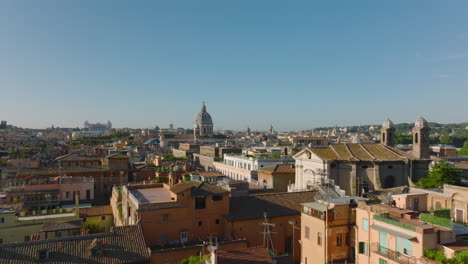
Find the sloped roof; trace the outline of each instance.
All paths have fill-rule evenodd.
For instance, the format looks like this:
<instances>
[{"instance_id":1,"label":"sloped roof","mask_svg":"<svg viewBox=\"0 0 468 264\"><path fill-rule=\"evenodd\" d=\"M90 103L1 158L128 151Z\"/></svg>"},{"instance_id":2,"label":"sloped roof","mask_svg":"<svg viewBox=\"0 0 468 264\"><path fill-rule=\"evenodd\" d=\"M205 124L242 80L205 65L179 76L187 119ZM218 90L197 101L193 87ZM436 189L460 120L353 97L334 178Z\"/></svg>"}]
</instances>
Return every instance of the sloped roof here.
<instances>
[{"instance_id":1,"label":"sloped roof","mask_svg":"<svg viewBox=\"0 0 468 264\"><path fill-rule=\"evenodd\" d=\"M212 195L229 193L229 191L219 186L194 180L195 181L192 181L182 182L175 185L171 188L171 191L175 193L179 193L185 191L189 189L192 189L192 196L205 196Z\"/></svg>"},{"instance_id":2,"label":"sloped roof","mask_svg":"<svg viewBox=\"0 0 468 264\"><path fill-rule=\"evenodd\" d=\"M228 251L218 251L217 260L217 264L236 264L240 263L247 264L268 264L273 263L273 260L266 248L260 246L258 247L245 248L241 249Z\"/></svg>"},{"instance_id":3,"label":"sloped roof","mask_svg":"<svg viewBox=\"0 0 468 264\"><path fill-rule=\"evenodd\" d=\"M95 216L110 215L114 214L112 212L112 208L110 205L107 205L103 206L96 206L85 208L80 208L80 217L90 217Z\"/></svg>"},{"instance_id":4,"label":"sloped roof","mask_svg":"<svg viewBox=\"0 0 468 264\"><path fill-rule=\"evenodd\" d=\"M133 226L126 226L114 227L110 233L95 234L79 236L52 239L0 245L0 255L1 263L10 264L35 264L39 262L55 264L74 263L107 263L111 264L118 263L149 263L150 259L150 255L145 243L141 227L138 224ZM99 256L91 256L89 248L93 241L99 241L102 249L102 254ZM39 251L48 250L48 259L44 260L39 260Z\"/></svg>"},{"instance_id":5,"label":"sloped roof","mask_svg":"<svg viewBox=\"0 0 468 264\"><path fill-rule=\"evenodd\" d=\"M82 152L74 152L56 158L55 160L58 161L74 161L95 160L100 160L101 158L101 156L93 155L86 154Z\"/></svg>"},{"instance_id":6,"label":"sloped roof","mask_svg":"<svg viewBox=\"0 0 468 264\"><path fill-rule=\"evenodd\" d=\"M202 171L204 172L199 172L199 175L205 177L205 178L216 177L224 177L224 174L220 173L222 172L208 171Z\"/></svg>"},{"instance_id":7,"label":"sloped roof","mask_svg":"<svg viewBox=\"0 0 468 264\"><path fill-rule=\"evenodd\" d=\"M375 143L345 143L339 144L331 145L325 148L307 148L306 150L313 153L321 159L326 160L356 161L407 161L409 157L407 154L394 148Z\"/></svg>"},{"instance_id":8,"label":"sloped roof","mask_svg":"<svg viewBox=\"0 0 468 264\"><path fill-rule=\"evenodd\" d=\"M41 233L42 232L49 232L67 230L73 229L77 229L81 228L82 224L82 220L81 219L79 220L63 221L51 222L47 222L42 225Z\"/></svg>"},{"instance_id":9,"label":"sloped roof","mask_svg":"<svg viewBox=\"0 0 468 264\"><path fill-rule=\"evenodd\" d=\"M229 214L225 217L230 221L257 219L263 219L265 211L268 217L274 217L300 214L301 210L301 203L305 203L315 201L314 197L319 192L309 191L304 192L292 192L276 193L252 195L247 196L231 197L230 202L230 207Z\"/></svg>"},{"instance_id":10,"label":"sloped roof","mask_svg":"<svg viewBox=\"0 0 468 264\"><path fill-rule=\"evenodd\" d=\"M277 165L266 166L268 167L259 168L258 171L269 173L295 173L295 168L294 164L275 164Z\"/></svg>"},{"instance_id":11,"label":"sloped roof","mask_svg":"<svg viewBox=\"0 0 468 264\"><path fill-rule=\"evenodd\" d=\"M124 155L120 153L113 153L115 154L111 154L105 157L108 159L128 159L128 156Z\"/></svg>"}]
</instances>

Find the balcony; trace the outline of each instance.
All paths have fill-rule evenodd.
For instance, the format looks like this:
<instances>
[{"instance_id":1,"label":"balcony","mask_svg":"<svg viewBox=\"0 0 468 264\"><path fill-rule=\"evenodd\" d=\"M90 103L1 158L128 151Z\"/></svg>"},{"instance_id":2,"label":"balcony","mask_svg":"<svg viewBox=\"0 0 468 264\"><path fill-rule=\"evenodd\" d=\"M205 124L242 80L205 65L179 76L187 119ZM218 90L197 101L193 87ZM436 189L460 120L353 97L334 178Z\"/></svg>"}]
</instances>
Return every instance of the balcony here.
<instances>
[{"instance_id":1,"label":"balcony","mask_svg":"<svg viewBox=\"0 0 468 264\"><path fill-rule=\"evenodd\" d=\"M416 258L412 257L412 256L408 256L399 252L392 250L382 246L378 243L373 243L371 246L371 251L389 259L395 261L402 264L416 264L417 262ZM413 253L409 252L409 255Z\"/></svg>"}]
</instances>

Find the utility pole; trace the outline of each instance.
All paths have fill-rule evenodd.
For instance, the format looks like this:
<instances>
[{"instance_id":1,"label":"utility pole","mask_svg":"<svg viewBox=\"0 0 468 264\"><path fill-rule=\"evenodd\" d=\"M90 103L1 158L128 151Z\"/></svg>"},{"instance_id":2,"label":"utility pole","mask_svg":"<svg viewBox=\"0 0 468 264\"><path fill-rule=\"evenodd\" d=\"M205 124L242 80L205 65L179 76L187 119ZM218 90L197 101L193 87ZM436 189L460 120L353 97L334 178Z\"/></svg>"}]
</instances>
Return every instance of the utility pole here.
<instances>
[{"instance_id":1,"label":"utility pole","mask_svg":"<svg viewBox=\"0 0 468 264\"><path fill-rule=\"evenodd\" d=\"M292 255L294 259L295 255L295 230L298 229L298 230L301 228L297 227L296 226L296 221L292 220L290 220L289 223L292 227Z\"/></svg>"},{"instance_id":2,"label":"utility pole","mask_svg":"<svg viewBox=\"0 0 468 264\"><path fill-rule=\"evenodd\" d=\"M263 245L266 249L270 249L270 245L271 245L271 249L274 253L274 248L273 241L271 235L272 234L276 233L277 232L272 232L270 228L275 227L275 224L269 223L268 221L266 212L264 212L264 222L261 223L264 227L262 234L263 234Z\"/></svg>"}]
</instances>

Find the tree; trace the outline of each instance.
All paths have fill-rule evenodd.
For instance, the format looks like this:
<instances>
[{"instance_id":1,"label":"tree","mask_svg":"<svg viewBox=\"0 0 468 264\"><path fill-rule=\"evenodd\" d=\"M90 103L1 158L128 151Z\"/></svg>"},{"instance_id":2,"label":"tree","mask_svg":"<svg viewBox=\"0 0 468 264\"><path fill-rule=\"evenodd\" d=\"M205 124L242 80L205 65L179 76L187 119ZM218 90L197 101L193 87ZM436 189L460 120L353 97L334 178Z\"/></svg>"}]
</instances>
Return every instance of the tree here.
<instances>
[{"instance_id":1,"label":"tree","mask_svg":"<svg viewBox=\"0 0 468 264\"><path fill-rule=\"evenodd\" d=\"M439 188L446 184L452 184L456 185L460 184L461 177L457 168L450 166L449 162L443 161L439 161L434 164L432 168L429 172L427 176L420 179L416 184L421 187L428 188Z\"/></svg>"},{"instance_id":2,"label":"tree","mask_svg":"<svg viewBox=\"0 0 468 264\"><path fill-rule=\"evenodd\" d=\"M468 155L468 141L465 141L462 148L458 153L460 155Z\"/></svg>"},{"instance_id":3,"label":"tree","mask_svg":"<svg viewBox=\"0 0 468 264\"><path fill-rule=\"evenodd\" d=\"M95 221L89 221L84 223L83 222L82 229L87 230L89 234L100 233L104 232L104 227L99 223Z\"/></svg>"}]
</instances>

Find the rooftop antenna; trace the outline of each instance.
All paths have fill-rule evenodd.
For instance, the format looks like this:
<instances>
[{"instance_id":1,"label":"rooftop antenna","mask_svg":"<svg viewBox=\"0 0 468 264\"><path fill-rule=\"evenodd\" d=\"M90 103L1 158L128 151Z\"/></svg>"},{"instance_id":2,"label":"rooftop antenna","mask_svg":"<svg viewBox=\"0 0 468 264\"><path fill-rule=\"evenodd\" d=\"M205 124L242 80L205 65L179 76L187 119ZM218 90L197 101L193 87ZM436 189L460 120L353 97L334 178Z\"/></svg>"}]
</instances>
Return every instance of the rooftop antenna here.
<instances>
[{"instance_id":1,"label":"rooftop antenna","mask_svg":"<svg viewBox=\"0 0 468 264\"><path fill-rule=\"evenodd\" d=\"M267 249L271 249L274 253L274 246L271 234L275 234L277 232L272 232L270 228L275 227L275 224L269 223L267 218L267 214L268 213L264 212L264 222L261 223L261 226L262 224L264 228L262 233L263 235L263 246Z\"/></svg>"}]
</instances>

